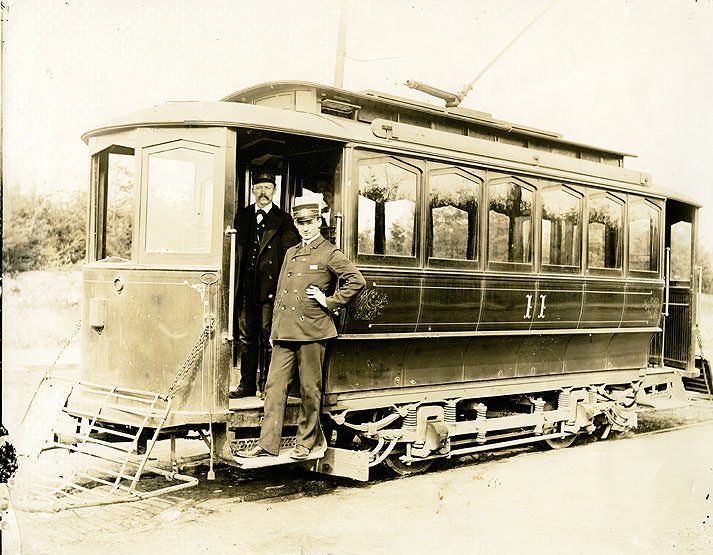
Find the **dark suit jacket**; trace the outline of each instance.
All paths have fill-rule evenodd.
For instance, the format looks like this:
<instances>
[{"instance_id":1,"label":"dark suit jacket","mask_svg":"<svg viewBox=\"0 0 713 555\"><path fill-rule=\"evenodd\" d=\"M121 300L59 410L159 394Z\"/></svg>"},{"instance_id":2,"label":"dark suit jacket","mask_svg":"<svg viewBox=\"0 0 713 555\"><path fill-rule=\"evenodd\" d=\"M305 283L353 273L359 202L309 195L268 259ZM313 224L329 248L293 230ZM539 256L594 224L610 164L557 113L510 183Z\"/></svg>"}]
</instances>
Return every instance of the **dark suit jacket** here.
<instances>
[{"instance_id":1,"label":"dark suit jacket","mask_svg":"<svg viewBox=\"0 0 713 555\"><path fill-rule=\"evenodd\" d=\"M288 250L281 270L273 313L271 339L287 341L314 341L327 339L337 336L337 331L334 322L334 315L356 297L365 285L365 280L353 263L335 246L319 235L309 246L296 245ZM315 285L327 294L327 308L323 307L315 300L308 298L305 291L309 285Z\"/></svg>"},{"instance_id":2,"label":"dark suit jacket","mask_svg":"<svg viewBox=\"0 0 713 555\"><path fill-rule=\"evenodd\" d=\"M255 205L252 204L237 211L234 220L234 227L237 231L236 242L236 296L239 300L242 294L250 295L254 293L253 301L262 301L273 300L280 269L286 252L288 248L298 243L300 239L291 216L274 205L265 217L265 227L260 245L255 272L255 284L243 284L246 266L249 259L252 247L250 239L255 225ZM243 291L245 285L249 286L251 290Z\"/></svg>"}]
</instances>

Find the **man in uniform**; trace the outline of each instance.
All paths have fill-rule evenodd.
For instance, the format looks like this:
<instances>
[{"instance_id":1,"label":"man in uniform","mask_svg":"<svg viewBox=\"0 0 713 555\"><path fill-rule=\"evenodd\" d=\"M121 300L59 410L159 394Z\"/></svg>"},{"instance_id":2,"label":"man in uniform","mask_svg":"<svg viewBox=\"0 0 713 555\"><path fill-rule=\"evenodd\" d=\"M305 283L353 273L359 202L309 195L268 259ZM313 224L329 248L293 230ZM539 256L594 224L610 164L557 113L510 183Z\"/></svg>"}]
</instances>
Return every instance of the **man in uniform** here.
<instances>
[{"instance_id":1,"label":"man in uniform","mask_svg":"<svg viewBox=\"0 0 713 555\"><path fill-rule=\"evenodd\" d=\"M239 454L244 457L275 456L279 454L281 435L289 386L293 380L295 363L299 372L301 395L296 444L289 457L297 460L306 459L312 451L323 451L327 446L320 424L320 407L322 387L322 368L327 340L338 336L333 317L354 298L366 286L363 276L341 251L320 235L321 216L318 204L295 204L293 213L302 242L287 251L278 282L271 337L273 353L267 381L263 423L258 444L253 448Z\"/></svg>"},{"instance_id":2,"label":"man in uniform","mask_svg":"<svg viewBox=\"0 0 713 555\"><path fill-rule=\"evenodd\" d=\"M269 366L271 351L269 340L272 321L273 305L278 275L287 249L300 241L291 216L272 203L276 185L275 173L264 170L253 172L252 192L256 203L237 211L234 220L234 227L237 231L236 260L236 296L238 308L238 322L240 357L240 383L236 391L230 393L230 398L256 395L256 378L261 350L263 354L263 370L261 380L264 385L264 373Z\"/></svg>"}]
</instances>

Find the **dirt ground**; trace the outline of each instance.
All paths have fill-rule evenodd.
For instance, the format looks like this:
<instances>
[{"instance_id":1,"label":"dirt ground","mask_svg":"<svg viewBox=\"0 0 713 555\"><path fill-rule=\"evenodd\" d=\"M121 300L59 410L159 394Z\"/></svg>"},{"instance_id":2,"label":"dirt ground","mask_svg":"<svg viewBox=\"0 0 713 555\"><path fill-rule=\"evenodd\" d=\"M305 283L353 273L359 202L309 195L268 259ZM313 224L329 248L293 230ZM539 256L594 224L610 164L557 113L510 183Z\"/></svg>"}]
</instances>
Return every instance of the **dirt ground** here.
<instances>
[{"instance_id":1,"label":"dirt ground","mask_svg":"<svg viewBox=\"0 0 713 555\"><path fill-rule=\"evenodd\" d=\"M641 415L645 431L613 437L605 441L583 441L565 450L548 451L532 447L464 458L439 464L426 474L399 479L377 476L375 481L365 484L326 478L288 467L247 475L231 467L218 467L215 481L206 481L204 466L192 470L201 480L197 488L140 502L50 514L16 512L23 554L125 555L154 553L191 554L201 553L292 554L510 553L521 552L560 554L708 554L713 552L713 448L713 403L697 401L686 409Z\"/></svg>"}]
</instances>

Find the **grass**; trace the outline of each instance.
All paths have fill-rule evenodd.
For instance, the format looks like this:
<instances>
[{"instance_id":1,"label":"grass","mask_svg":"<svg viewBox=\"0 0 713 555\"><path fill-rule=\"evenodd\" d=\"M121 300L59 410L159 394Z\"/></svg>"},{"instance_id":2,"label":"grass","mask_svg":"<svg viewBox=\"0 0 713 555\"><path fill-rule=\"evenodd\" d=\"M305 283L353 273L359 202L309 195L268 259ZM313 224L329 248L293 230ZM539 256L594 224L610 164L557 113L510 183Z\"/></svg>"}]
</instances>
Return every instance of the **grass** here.
<instances>
[{"instance_id":1,"label":"grass","mask_svg":"<svg viewBox=\"0 0 713 555\"><path fill-rule=\"evenodd\" d=\"M22 273L15 276L4 276L2 302L2 342L3 362L6 369L16 364L27 365L38 365L51 364L70 335L81 316L81 271L34 271ZM64 363L79 363L79 343L76 338L62 358Z\"/></svg>"}]
</instances>

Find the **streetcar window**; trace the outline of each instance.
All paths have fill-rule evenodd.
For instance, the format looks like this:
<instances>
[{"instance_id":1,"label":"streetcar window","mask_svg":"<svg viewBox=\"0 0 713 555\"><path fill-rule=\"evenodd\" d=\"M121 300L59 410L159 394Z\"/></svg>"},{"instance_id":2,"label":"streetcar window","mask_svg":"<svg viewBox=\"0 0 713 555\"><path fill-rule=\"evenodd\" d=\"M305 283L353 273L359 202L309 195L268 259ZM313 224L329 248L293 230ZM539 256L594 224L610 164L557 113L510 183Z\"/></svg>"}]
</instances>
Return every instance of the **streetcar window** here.
<instances>
[{"instance_id":1,"label":"streetcar window","mask_svg":"<svg viewBox=\"0 0 713 555\"><path fill-rule=\"evenodd\" d=\"M670 248L671 252L670 264L671 270L671 279L674 281L689 281L691 278L691 256L692 234L692 223L685 221L679 221L671 226Z\"/></svg>"},{"instance_id":2,"label":"streetcar window","mask_svg":"<svg viewBox=\"0 0 713 555\"><path fill-rule=\"evenodd\" d=\"M115 146L100 153L95 157L96 201L96 233L96 259L107 261L129 261L132 257L132 241L134 226L135 182L135 173L136 163L133 149Z\"/></svg>"},{"instance_id":3,"label":"streetcar window","mask_svg":"<svg viewBox=\"0 0 713 555\"><path fill-rule=\"evenodd\" d=\"M150 154L148 160L147 205L146 232L146 251L150 253L211 253L211 243L214 167L213 154L186 148L178 148Z\"/></svg>"},{"instance_id":4,"label":"streetcar window","mask_svg":"<svg viewBox=\"0 0 713 555\"><path fill-rule=\"evenodd\" d=\"M581 196L568 189L560 187L551 187L543 190L541 194L542 204L542 265L552 266L546 269L554 271L579 269L580 265L581 201Z\"/></svg>"},{"instance_id":5,"label":"streetcar window","mask_svg":"<svg viewBox=\"0 0 713 555\"><path fill-rule=\"evenodd\" d=\"M639 199L629 202L629 269L635 271L658 272L659 250L659 232L660 210L644 199Z\"/></svg>"},{"instance_id":6,"label":"streetcar window","mask_svg":"<svg viewBox=\"0 0 713 555\"><path fill-rule=\"evenodd\" d=\"M460 173L449 172L429 175L430 200L429 257L456 260L478 260L478 203L480 183Z\"/></svg>"},{"instance_id":7,"label":"streetcar window","mask_svg":"<svg viewBox=\"0 0 713 555\"><path fill-rule=\"evenodd\" d=\"M605 194L597 194L589 198L588 250L588 264L590 268L599 269L621 269L622 265L623 203Z\"/></svg>"},{"instance_id":8,"label":"streetcar window","mask_svg":"<svg viewBox=\"0 0 713 555\"><path fill-rule=\"evenodd\" d=\"M533 192L514 182L510 181L490 184L488 188L489 193L488 238L488 254L490 262L531 263L532 259L532 216Z\"/></svg>"},{"instance_id":9,"label":"streetcar window","mask_svg":"<svg viewBox=\"0 0 713 555\"><path fill-rule=\"evenodd\" d=\"M416 216L417 174L391 162L362 163L359 169L358 227L358 253L407 257L415 257L415 221Z\"/></svg>"}]
</instances>

